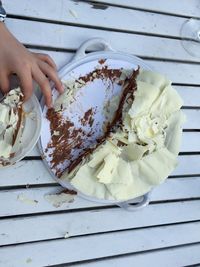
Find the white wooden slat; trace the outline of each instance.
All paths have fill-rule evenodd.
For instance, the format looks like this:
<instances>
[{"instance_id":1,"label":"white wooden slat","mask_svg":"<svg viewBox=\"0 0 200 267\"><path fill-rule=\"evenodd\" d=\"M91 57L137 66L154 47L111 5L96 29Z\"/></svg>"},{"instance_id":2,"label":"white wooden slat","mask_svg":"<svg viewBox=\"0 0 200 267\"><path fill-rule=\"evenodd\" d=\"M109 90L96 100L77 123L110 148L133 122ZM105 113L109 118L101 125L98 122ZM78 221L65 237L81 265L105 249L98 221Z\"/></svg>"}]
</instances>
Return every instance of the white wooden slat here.
<instances>
[{"instance_id":1,"label":"white wooden slat","mask_svg":"<svg viewBox=\"0 0 200 267\"><path fill-rule=\"evenodd\" d=\"M153 228L139 229L103 234L73 238L57 240L49 242L47 241L37 243L29 243L21 245L4 247L0 248L0 263L4 266L21 266L19 267L27 266L27 258L32 259L29 262L29 266L38 266L36 267L65 263L70 263L80 261L119 255L126 253L130 253L150 250L151 249L163 248L185 244L188 244L200 241L200 230L199 232L200 222L194 222L196 223L191 223L169 226L164 226Z\"/></svg>"},{"instance_id":2,"label":"white wooden slat","mask_svg":"<svg viewBox=\"0 0 200 267\"><path fill-rule=\"evenodd\" d=\"M107 204L102 204L97 202L93 202L80 198L76 195L74 202L70 203L66 203L56 209L53 205L46 201L47 200L43 197L47 194L54 194L59 191L61 191L61 187L56 186L54 187L46 187L36 188L5 190L0 191L0 203L4 203L0 209L0 217L5 216L17 215L38 213L45 212L49 212L65 210L77 209L104 206ZM152 192L151 197L151 201L176 200L182 199L199 198L200 189L199 191L200 177L190 177L188 178L177 178L169 179L163 184L155 188ZM20 200L19 197L37 201L33 204L29 204Z\"/></svg>"},{"instance_id":3,"label":"white wooden slat","mask_svg":"<svg viewBox=\"0 0 200 267\"><path fill-rule=\"evenodd\" d=\"M115 49L142 56L170 59L194 61L199 62L199 58L191 56L190 54L185 51L181 44L180 40L149 36L126 33L85 28L48 23L25 20L7 19L6 24L15 36L23 43L31 45L48 46L56 48L69 49L77 49L84 40L96 37L102 37L111 43ZM38 28L42 34L38 34Z\"/></svg>"},{"instance_id":4,"label":"white wooden slat","mask_svg":"<svg viewBox=\"0 0 200 267\"><path fill-rule=\"evenodd\" d=\"M183 111L186 116L186 122L184 124L184 128L187 129L199 129L200 127L200 109L192 110L194 109L189 110L187 109Z\"/></svg>"},{"instance_id":5,"label":"white wooden slat","mask_svg":"<svg viewBox=\"0 0 200 267\"><path fill-rule=\"evenodd\" d=\"M114 267L135 266L146 267L148 261L148 266L160 267L160 266L164 267L181 266L200 266L200 244L193 244L190 245L165 249L137 254L109 259L102 260L85 263L77 264L76 267L106 267L104 266Z\"/></svg>"},{"instance_id":6,"label":"white wooden slat","mask_svg":"<svg viewBox=\"0 0 200 267\"><path fill-rule=\"evenodd\" d=\"M3 186L8 186L25 185L29 186L29 184L43 184L52 183L56 184L56 183L51 176L49 172L41 160L23 160L10 167L6 167L5 169L1 169L0 172L0 188Z\"/></svg>"},{"instance_id":7,"label":"white wooden slat","mask_svg":"<svg viewBox=\"0 0 200 267\"><path fill-rule=\"evenodd\" d=\"M107 209L79 212L63 214L54 214L21 218L0 220L0 245L28 242L38 241L50 239L63 238L66 234L70 237L81 235L91 234L103 232L114 231L125 229L131 229L141 227L174 223L198 220L200 219L200 200L194 201L174 203L167 203L151 205L147 206L145 209L135 212L128 212L121 209Z\"/></svg>"},{"instance_id":8,"label":"white wooden slat","mask_svg":"<svg viewBox=\"0 0 200 267\"><path fill-rule=\"evenodd\" d=\"M11 186L18 186L23 185L23 186L31 184L32 185L50 184L55 184L55 182L49 173L46 169L42 161L43 160L25 160L27 161L22 161L9 168L5 168L0 170L0 187ZM179 156L178 160L179 164L178 165L172 174L173 175L187 175L200 174L200 155L190 155L188 156Z\"/></svg>"},{"instance_id":9,"label":"white wooden slat","mask_svg":"<svg viewBox=\"0 0 200 267\"><path fill-rule=\"evenodd\" d=\"M188 156L179 156L178 161L178 165L174 171L173 171L172 175L184 175L199 174L200 172L200 155L190 155Z\"/></svg>"},{"instance_id":10,"label":"white wooden slat","mask_svg":"<svg viewBox=\"0 0 200 267\"><path fill-rule=\"evenodd\" d=\"M104 3L117 4L126 7L137 8L146 10L150 10L167 13L177 15L187 16L190 17L194 16L199 18L200 17L199 10L199 1L197 0L190 0L188 3L188 0L182 0L181 3L177 0L171 1L153 0L149 1L145 0L122 0L124 1L118 0L93 0L97 2Z\"/></svg>"},{"instance_id":11,"label":"white wooden slat","mask_svg":"<svg viewBox=\"0 0 200 267\"><path fill-rule=\"evenodd\" d=\"M151 201L160 201L165 200L162 198L166 196L166 200L190 198L199 198L200 196L200 189L199 184L200 186L200 181L199 177L190 177L186 178L173 178L168 179L163 183L152 190ZM195 186L197 186L197 189L195 189ZM162 196L163 193L163 197Z\"/></svg>"},{"instance_id":12,"label":"white wooden slat","mask_svg":"<svg viewBox=\"0 0 200 267\"><path fill-rule=\"evenodd\" d=\"M44 212L48 211L49 212L62 210L66 210L93 207L106 206L95 202L94 203L78 197L76 195L74 203L68 203L64 204L60 207L56 208L43 197L47 194L55 194L63 189L59 186L53 187L37 188L31 189L24 189L6 190L0 192L0 203L7 203L1 206L0 212L0 216L6 216L24 214L36 213L40 212ZM25 199L36 200L37 202L34 206L23 202L19 200L19 196L27 197Z\"/></svg>"},{"instance_id":13,"label":"white wooden slat","mask_svg":"<svg viewBox=\"0 0 200 267\"><path fill-rule=\"evenodd\" d=\"M199 152L200 150L200 132L183 132L182 138L182 142L180 151L183 152Z\"/></svg>"},{"instance_id":14,"label":"white wooden slat","mask_svg":"<svg viewBox=\"0 0 200 267\"><path fill-rule=\"evenodd\" d=\"M180 95L182 98L184 102L184 106L192 106L190 107L196 106L200 107L200 87L181 86L174 86L174 87Z\"/></svg>"},{"instance_id":15,"label":"white wooden slat","mask_svg":"<svg viewBox=\"0 0 200 267\"><path fill-rule=\"evenodd\" d=\"M60 21L66 23L72 23L80 25L89 25L93 27L97 27L110 28L120 30L130 31L142 33L165 35L166 36L180 37L180 28L187 19L185 18L170 16L148 12L115 7L110 7L106 9L99 10L99 9L92 8L92 4L87 2L79 2L78 4L73 1L62 1L56 2L53 0L48 1L48 6L44 0L40 1L28 0L30 1L21 0L19 5L14 5L9 1L5 1L4 6L8 13L12 15L22 16L40 19L45 19L53 21Z\"/></svg>"},{"instance_id":16,"label":"white wooden slat","mask_svg":"<svg viewBox=\"0 0 200 267\"><path fill-rule=\"evenodd\" d=\"M159 72L165 75L175 83L192 85L193 84L199 84L200 80L200 79L197 79L199 69L199 65L195 64L197 65L182 63L170 62L160 61L146 60L153 68L154 66L154 70Z\"/></svg>"}]
</instances>

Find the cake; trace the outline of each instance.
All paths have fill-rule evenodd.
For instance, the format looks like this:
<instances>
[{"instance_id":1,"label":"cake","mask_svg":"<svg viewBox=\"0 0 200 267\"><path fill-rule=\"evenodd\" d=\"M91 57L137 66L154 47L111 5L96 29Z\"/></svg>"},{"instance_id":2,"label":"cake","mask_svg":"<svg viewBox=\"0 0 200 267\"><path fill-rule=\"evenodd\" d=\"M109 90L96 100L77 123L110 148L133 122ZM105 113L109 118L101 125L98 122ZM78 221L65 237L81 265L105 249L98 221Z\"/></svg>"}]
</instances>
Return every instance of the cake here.
<instances>
[{"instance_id":1,"label":"cake","mask_svg":"<svg viewBox=\"0 0 200 267\"><path fill-rule=\"evenodd\" d=\"M60 172L58 176L61 180L70 182L74 188L86 195L92 197L105 200L113 200L122 201L138 197L150 191L152 188L161 183L167 178L177 165L177 158L179 151L184 117L180 109L183 104L182 100L171 84L171 82L162 75L151 71L138 69L129 71L129 74L122 83L122 90L120 95L110 100L111 109L115 106L115 111L106 126L103 135L93 143L82 151L76 158L70 158L70 163L64 171ZM59 124L59 112L52 111L54 115L49 117L49 121L53 117L58 116L55 120L60 131L65 130L60 128L62 119ZM64 147L64 142L59 144L59 133L51 147L58 145ZM83 144L82 139L78 146L71 144L73 149L77 149ZM60 158L66 156L62 149L59 152ZM73 129L73 123L69 126ZM65 134L64 138L66 141L67 137Z\"/></svg>"},{"instance_id":2,"label":"cake","mask_svg":"<svg viewBox=\"0 0 200 267\"><path fill-rule=\"evenodd\" d=\"M16 152L18 151L20 145L20 141L23 127L23 117L24 117L22 105L24 96L19 87L15 89L11 90L5 97L0 104L0 165L5 165L9 164L10 159L14 157Z\"/></svg>"}]
</instances>

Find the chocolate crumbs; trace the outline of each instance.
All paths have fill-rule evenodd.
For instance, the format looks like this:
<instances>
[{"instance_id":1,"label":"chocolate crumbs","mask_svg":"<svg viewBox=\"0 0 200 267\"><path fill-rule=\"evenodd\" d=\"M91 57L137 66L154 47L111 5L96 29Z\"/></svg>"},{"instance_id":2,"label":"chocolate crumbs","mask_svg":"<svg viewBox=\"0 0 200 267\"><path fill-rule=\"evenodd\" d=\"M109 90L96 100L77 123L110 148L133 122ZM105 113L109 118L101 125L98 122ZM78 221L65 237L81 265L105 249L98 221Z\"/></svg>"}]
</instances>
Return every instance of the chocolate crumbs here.
<instances>
[{"instance_id":1,"label":"chocolate crumbs","mask_svg":"<svg viewBox=\"0 0 200 267\"><path fill-rule=\"evenodd\" d=\"M77 195L77 192L76 191L65 188L65 189L60 192L61 193L63 193L73 195Z\"/></svg>"},{"instance_id":2,"label":"chocolate crumbs","mask_svg":"<svg viewBox=\"0 0 200 267\"><path fill-rule=\"evenodd\" d=\"M84 131L81 127L77 128L75 127L73 122L68 119L64 119L61 114L57 112L52 108L47 111L47 118L50 122L51 138L51 142L47 146L44 153L48 153L50 148L52 151L48 154L51 158L51 168L55 170L57 176L60 177L62 174L62 170L60 170L59 165L66 162L68 166L74 159L75 161L74 150L78 151L78 157L81 153L82 149L86 149L86 144L85 140L87 139L88 143L93 143L92 136L93 138L93 129L91 128L88 132ZM93 115L95 111L91 109L86 112L82 121L87 124L92 125L93 121ZM55 132L57 133L55 136Z\"/></svg>"},{"instance_id":3,"label":"chocolate crumbs","mask_svg":"<svg viewBox=\"0 0 200 267\"><path fill-rule=\"evenodd\" d=\"M94 122L94 120L93 116L95 112L94 113L93 108L91 108L87 111L86 111L82 119L80 120L82 125L84 126L89 125L91 128Z\"/></svg>"},{"instance_id":4,"label":"chocolate crumbs","mask_svg":"<svg viewBox=\"0 0 200 267\"><path fill-rule=\"evenodd\" d=\"M89 82L93 81L95 79L99 79L105 80L109 79L113 84L118 78L119 80L122 73L122 69L109 69L108 66L105 66L100 69L96 69L93 71L84 76L82 76L78 79L86 83ZM116 82L118 83L117 84L121 85L121 80L120 80Z\"/></svg>"},{"instance_id":5,"label":"chocolate crumbs","mask_svg":"<svg viewBox=\"0 0 200 267\"><path fill-rule=\"evenodd\" d=\"M101 59L97 62L99 62L99 64L103 65L106 61L106 59Z\"/></svg>"}]
</instances>

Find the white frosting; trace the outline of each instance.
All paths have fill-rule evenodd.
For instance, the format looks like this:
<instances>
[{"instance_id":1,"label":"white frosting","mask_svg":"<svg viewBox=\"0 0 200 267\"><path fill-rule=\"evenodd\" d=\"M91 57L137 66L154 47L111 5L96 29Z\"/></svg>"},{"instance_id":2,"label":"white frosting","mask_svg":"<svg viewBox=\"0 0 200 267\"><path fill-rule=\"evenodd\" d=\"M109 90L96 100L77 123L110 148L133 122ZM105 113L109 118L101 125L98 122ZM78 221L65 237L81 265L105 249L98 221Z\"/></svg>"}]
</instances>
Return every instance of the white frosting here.
<instances>
[{"instance_id":1,"label":"white frosting","mask_svg":"<svg viewBox=\"0 0 200 267\"><path fill-rule=\"evenodd\" d=\"M141 70L137 78L137 89L135 92L135 98L133 102L126 105L123 110L123 123L122 130L119 129L101 145L69 174L66 171L61 178L70 181L73 186L85 194L102 199L126 200L140 196L151 190L152 187L164 181L177 165L177 156L179 151L182 129L182 125L184 121L184 117L180 109L183 103L180 97L172 87L171 82L161 75L150 71L145 71ZM118 141L122 142L124 146L117 146Z\"/></svg>"},{"instance_id":2,"label":"white frosting","mask_svg":"<svg viewBox=\"0 0 200 267\"><path fill-rule=\"evenodd\" d=\"M11 90L7 95L5 99L0 104L0 158L3 159L8 159L10 158L10 154L16 152L14 151L13 150L13 138L16 132L18 120L19 120L18 112L15 112L17 108L22 105L21 98L23 95L21 92L20 88L16 88L16 89ZM19 141L19 138L15 139ZM15 144L15 147L17 147L17 144Z\"/></svg>"},{"instance_id":3,"label":"white frosting","mask_svg":"<svg viewBox=\"0 0 200 267\"><path fill-rule=\"evenodd\" d=\"M17 196L17 200L18 200L24 203L25 204L31 205L35 205L39 202L37 200L31 199L24 194L22 193Z\"/></svg>"},{"instance_id":4,"label":"white frosting","mask_svg":"<svg viewBox=\"0 0 200 267\"><path fill-rule=\"evenodd\" d=\"M65 110L70 104L73 101L77 91L83 86L85 85L85 82L80 79L77 82L76 80L62 81L62 82L64 86L64 90L63 94L59 95L57 99L56 99L54 103L54 107L55 111L59 112Z\"/></svg>"},{"instance_id":5,"label":"white frosting","mask_svg":"<svg viewBox=\"0 0 200 267\"><path fill-rule=\"evenodd\" d=\"M75 195L68 194L66 193L61 193L63 192L56 194L48 194L44 196L45 199L55 207L57 208L64 204L65 203L70 203L74 201Z\"/></svg>"}]
</instances>

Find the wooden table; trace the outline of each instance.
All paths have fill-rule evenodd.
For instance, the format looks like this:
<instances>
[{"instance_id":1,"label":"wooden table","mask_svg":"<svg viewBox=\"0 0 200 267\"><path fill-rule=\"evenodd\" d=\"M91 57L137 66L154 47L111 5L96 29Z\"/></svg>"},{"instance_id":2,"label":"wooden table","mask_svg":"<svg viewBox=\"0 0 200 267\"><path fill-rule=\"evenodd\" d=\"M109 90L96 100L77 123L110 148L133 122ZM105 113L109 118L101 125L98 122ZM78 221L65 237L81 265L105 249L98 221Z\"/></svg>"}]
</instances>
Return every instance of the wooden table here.
<instances>
[{"instance_id":1,"label":"wooden table","mask_svg":"<svg viewBox=\"0 0 200 267\"><path fill-rule=\"evenodd\" d=\"M150 205L142 210L135 212L127 212L116 206L108 206L92 202L76 197L74 202L66 204L56 208L44 199L44 195L60 190L59 185L53 180L44 166L36 148L25 158L14 166L0 171L0 267L47 266L92 266L96 267L119 266L142 266L165 267L194 265L200 267L200 86L200 58L191 57L183 48L180 41L180 29L182 25L189 17L200 17L198 7L200 1L194 0L171 1L153 0L110 0L84 1L52 0L46 1L26 0L3 1L8 14L6 22L8 27L20 41L32 50L49 54L53 57L59 68L71 59L75 51L82 42L93 37L102 37L109 41L115 49L137 55L173 80L174 86L183 98L185 103L183 108L188 120L184 126L183 139L178 166L168 180L153 191ZM22 202L20 196L36 201L28 203Z\"/></svg>"}]
</instances>

